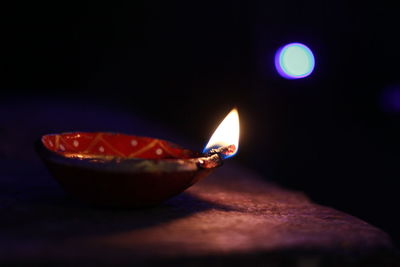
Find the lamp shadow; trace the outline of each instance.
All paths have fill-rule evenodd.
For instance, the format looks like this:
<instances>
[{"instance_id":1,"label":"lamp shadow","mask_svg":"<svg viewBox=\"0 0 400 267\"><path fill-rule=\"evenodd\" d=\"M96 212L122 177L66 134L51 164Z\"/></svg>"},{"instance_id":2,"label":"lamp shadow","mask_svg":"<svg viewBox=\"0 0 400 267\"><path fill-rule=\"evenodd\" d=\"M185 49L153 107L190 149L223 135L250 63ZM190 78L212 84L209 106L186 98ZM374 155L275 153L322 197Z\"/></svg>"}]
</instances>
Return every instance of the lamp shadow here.
<instances>
[{"instance_id":1,"label":"lamp shadow","mask_svg":"<svg viewBox=\"0 0 400 267\"><path fill-rule=\"evenodd\" d=\"M21 198L17 200L3 211L2 219L0 223L0 233L9 240L22 240L27 237L40 240L51 239L51 240L78 237L92 237L126 232L138 229L148 228L173 221L188 216L211 209L230 211L232 207L206 201L190 193L184 192L157 206L137 209L107 208L93 207L82 203L63 194L60 190L55 190L59 192L48 193L47 195L40 194L40 197L33 197Z\"/></svg>"}]
</instances>

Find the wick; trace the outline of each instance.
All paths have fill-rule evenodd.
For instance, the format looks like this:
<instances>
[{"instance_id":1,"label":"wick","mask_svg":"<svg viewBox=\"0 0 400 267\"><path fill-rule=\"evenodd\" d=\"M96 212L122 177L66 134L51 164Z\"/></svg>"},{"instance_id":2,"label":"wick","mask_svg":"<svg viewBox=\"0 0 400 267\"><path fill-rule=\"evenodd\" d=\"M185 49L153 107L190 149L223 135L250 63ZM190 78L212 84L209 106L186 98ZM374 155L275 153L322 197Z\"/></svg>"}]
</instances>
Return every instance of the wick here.
<instances>
[{"instance_id":1,"label":"wick","mask_svg":"<svg viewBox=\"0 0 400 267\"><path fill-rule=\"evenodd\" d=\"M230 146L226 146L212 149L207 152L207 153L203 154L203 157L199 159L199 166L205 169L208 169L218 167L222 165L223 164L223 160L225 157L230 155L234 153L236 149L235 145L228 145Z\"/></svg>"},{"instance_id":2,"label":"wick","mask_svg":"<svg viewBox=\"0 0 400 267\"><path fill-rule=\"evenodd\" d=\"M221 147L212 149L207 152L206 155L208 156L212 156L210 155L216 154L221 155L228 156L234 153L236 149L235 145L231 144L231 145Z\"/></svg>"}]
</instances>

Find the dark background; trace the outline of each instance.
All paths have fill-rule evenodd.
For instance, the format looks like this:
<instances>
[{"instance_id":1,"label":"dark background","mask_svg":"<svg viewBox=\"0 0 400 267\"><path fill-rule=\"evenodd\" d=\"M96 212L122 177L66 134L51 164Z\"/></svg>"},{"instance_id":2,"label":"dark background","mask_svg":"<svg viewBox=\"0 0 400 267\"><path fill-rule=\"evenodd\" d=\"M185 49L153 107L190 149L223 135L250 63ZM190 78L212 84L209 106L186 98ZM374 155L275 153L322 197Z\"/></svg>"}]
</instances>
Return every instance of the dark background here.
<instances>
[{"instance_id":1,"label":"dark background","mask_svg":"<svg viewBox=\"0 0 400 267\"><path fill-rule=\"evenodd\" d=\"M399 196L400 78L400 58L398 38L398 16L394 7L378 3L350 4L346 1L233 1L151 1L104 5L98 2L73 4L67 2L18 4L1 7L1 70L0 89L4 97L17 97L23 100L44 96L72 102L78 99L113 108L119 108L172 128L201 148L221 119L235 106L239 108L242 130L240 151L234 160L255 169L269 179L291 188L303 191L316 202L336 208L361 218L385 230L398 242L400 237L398 213ZM303 42L312 49L316 58L316 69L310 77L297 80L286 80L278 76L273 65L274 52L287 42Z\"/></svg>"}]
</instances>

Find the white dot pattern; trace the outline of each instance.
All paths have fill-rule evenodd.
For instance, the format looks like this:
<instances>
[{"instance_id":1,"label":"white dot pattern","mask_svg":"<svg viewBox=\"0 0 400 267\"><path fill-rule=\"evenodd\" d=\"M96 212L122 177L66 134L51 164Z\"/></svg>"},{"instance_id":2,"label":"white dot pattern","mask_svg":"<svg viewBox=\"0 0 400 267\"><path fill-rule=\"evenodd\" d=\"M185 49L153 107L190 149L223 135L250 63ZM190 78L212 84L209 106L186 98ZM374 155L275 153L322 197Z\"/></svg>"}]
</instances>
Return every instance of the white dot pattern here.
<instances>
[{"instance_id":1,"label":"white dot pattern","mask_svg":"<svg viewBox=\"0 0 400 267\"><path fill-rule=\"evenodd\" d=\"M60 144L59 147L61 151L65 151L65 148L63 144Z\"/></svg>"},{"instance_id":2,"label":"white dot pattern","mask_svg":"<svg viewBox=\"0 0 400 267\"><path fill-rule=\"evenodd\" d=\"M156 151L157 156L158 155L161 155L163 152L164 151L160 148L159 147Z\"/></svg>"},{"instance_id":3,"label":"white dot pattern","mask_svg":"<svg viewBox=\"0 0 400 267\"><path fill-rule=\"evenodd\" d=\"M76 140L73 141L73 146L76 147L80 146L79 145L79 142Z\"/></svg>"},{"instance_id":4,"label":"white dot pattern","mask_svg":"<svg viewBox=\"0 0 400 267\"><path fill-rule=\"evenodd\" d=\"M137 140L133 140L135 139L131 140L131 145L133 146L137 146L138 143Z\"/></svg>"},{"instance_id":5,"label":"white dot pattern","mask_svg":"<svg viewBox=\"0 0 400 267\"><path fill-rule=\"evenodd\" d=\"M105 147L101 146L98 148L99 152L104 152L104 148Z\"/></svg>"}]
</instances>

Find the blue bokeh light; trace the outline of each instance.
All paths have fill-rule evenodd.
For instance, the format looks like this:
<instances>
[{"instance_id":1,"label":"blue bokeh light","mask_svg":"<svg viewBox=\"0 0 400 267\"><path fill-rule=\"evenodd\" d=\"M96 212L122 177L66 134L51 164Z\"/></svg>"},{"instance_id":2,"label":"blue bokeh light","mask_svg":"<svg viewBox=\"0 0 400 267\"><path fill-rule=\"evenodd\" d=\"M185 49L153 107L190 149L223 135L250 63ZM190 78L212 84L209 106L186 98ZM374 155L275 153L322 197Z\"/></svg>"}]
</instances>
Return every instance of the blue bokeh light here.
<instances>
[{"instance_id":1,"label":"blue bokeh light","mask_svg":"<svg viewBox=\"0 0 400 267\"><path fill-rule=\"evenodd\" d=\"M312 52L306 45L299 43L291 43L282 47L276 52L275 57L275 66L279 74L283 77L287 79L296 79L303 78L309 76L313 72L315 65L315 60L314 56Z\"/></svg>"},{"instance_id":2,"label":"blue bokeh light","mask_svg":"<svg viewBox=\"0 0 400 267\"><path fill-rule=\"evenodd\" d=\"M381 107L384 112L391 113L400 113L400 85L393 85L388 87L383 90L380 97Z\"/></svg>"}]
</instances>

